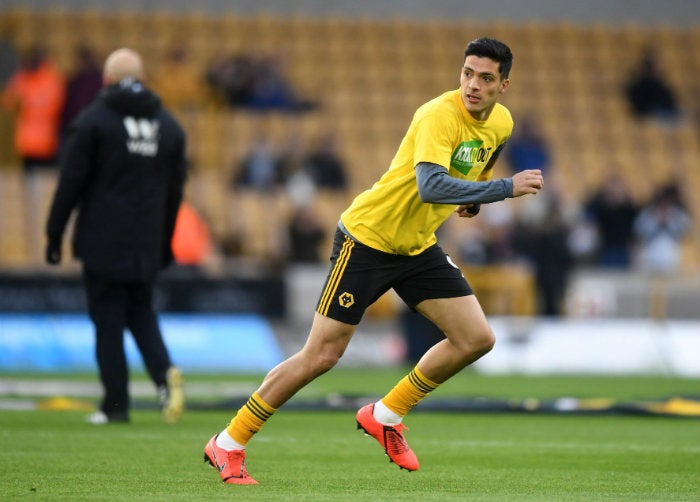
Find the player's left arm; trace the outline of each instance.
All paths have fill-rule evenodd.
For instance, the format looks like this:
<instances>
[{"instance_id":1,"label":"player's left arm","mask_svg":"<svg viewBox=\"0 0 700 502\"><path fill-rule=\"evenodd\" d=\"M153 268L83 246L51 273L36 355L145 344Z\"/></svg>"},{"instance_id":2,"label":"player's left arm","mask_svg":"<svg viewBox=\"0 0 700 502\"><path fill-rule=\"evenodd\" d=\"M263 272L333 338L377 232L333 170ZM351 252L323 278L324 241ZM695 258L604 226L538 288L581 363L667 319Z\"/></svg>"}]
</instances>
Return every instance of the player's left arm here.
<instances>
[{"instance_id":1,"label":"player's left arm","mask_svg":"<svg viewBox=\"0 0 700 502\"><path fill-rule=\"evenodd\" d=\"M418 191L422 201L428 203L451 204L462 205L491 203L513 197L513 181L509 178L505 178L487 181L469 181L450 176L446 168L437 164L426 162L421 162L415 168Z\"/></svg>"},{"instance_id":2,"label":"player's left arm","mask_svg":"<svg viewBox=\"0 0 700 502\"><path fill-rule=\"evenodd\" d=\"M437 164L422 162L417 165L415 169L419 195L422 201L427 203L454 204L458 205L457 211L460 216L475 216L473 206L503 200L507 198L519 197L526 194L535 194L543 187L544 181L540 170L527 170L517 173L511 178L504 178L486 181L469 181L449 176L446 168Z\"/></svg>"}]
</instances>

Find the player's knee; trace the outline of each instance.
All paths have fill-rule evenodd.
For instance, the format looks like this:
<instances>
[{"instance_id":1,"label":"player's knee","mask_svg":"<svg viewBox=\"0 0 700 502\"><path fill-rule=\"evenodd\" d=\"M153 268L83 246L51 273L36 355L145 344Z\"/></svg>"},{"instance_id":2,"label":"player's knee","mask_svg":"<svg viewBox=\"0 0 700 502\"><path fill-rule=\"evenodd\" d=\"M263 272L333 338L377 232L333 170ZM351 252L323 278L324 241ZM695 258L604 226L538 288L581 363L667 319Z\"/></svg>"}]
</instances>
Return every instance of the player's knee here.
<instances>
[{"instance_id":1,"label":"player's knee","mask_svg":"<svg viewBox=\"0 0 700 502\"><path fill-rule=\"evenodd\" d=\"M495 336L493 332L488 326L476 332L469 333L469 336L462 338L463 342L457 344L457 348L469 356L476 354L482 356L489 352L495 346Z\"/></svg>"},{"instance_id":2,"label":"player's knee","mask_svg":"<svg viewBox=\"0 0 700 502\"><path fill-rule=\"evenodd\" d=\"M476 343L478 351L483 355L489 352L493 349L496 340L493 332L490 328L481 334L478 339Z\"/></svg>"},{"instance_id":3,"label":"player's knee","mask_svg":"<svg viewBox=\"0 0 700 502\"><path fill-rule=\"evenodd\" d=\"M334 367L339 361L342 354L339 354L333 351L325 351L316 355L314 362L314 367L318 375L322 374L328 371Z\"/></svg>"}]
</instances>

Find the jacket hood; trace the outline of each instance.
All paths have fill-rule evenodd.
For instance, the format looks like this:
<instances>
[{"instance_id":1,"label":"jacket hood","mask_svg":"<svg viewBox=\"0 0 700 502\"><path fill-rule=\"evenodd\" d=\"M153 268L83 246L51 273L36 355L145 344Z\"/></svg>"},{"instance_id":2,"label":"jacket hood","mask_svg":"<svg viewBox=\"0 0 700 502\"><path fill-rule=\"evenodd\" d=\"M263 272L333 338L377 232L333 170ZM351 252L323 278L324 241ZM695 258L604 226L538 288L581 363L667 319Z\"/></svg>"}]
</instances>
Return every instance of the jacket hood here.
<instances>
[{"instance_id":1,"label":"jacket hood","mask_svg":"<svg viewBox=\"0 0 700 502\"><path fill-rule=\"evenodd\" d=\"M108 106L117 111L120 115L151 116L155 114L161 107L161 100L155 93L143 85L140 81L133 79L124 79L118 83L105 87L100 94L100 98L104 100Z\"/></svg>"}]
</instances>

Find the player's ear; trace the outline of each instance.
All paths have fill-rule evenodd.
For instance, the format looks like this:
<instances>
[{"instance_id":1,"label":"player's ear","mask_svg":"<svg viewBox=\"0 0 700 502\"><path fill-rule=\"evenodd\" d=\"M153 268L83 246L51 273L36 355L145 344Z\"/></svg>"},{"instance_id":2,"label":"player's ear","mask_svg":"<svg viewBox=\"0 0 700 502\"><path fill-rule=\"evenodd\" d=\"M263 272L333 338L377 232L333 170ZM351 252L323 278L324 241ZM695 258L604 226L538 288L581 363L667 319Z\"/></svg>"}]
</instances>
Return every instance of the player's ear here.
<instances>
[{"instance_id":1,"label":"player's ear","mask_svg":"<svg viewBox=\"0 0 700 502\"><path fill-rule=\"evenodd\" d=\"M510 84L510 80L507 78L501 82L501 85L500 94L504 94L509 86Z\"/></svg>"}]
</instances>

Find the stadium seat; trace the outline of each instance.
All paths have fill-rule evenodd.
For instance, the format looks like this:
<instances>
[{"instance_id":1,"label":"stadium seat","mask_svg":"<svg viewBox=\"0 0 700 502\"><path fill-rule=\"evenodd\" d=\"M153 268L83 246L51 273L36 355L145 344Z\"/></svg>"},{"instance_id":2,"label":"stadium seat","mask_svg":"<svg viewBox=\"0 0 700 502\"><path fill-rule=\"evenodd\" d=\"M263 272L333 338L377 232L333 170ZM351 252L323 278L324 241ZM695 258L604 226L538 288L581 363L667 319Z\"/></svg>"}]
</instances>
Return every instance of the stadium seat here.
<instances>
[{"instance_id":1,"label":"stadium seat","mask_svg":"<svg viewBox=\"0 0 700 502\"><path fill-rule=\"evenodd\" d=\"M609 157L629 182L640 201L654 189L636 174L651 158L658 166L652 177L657 184L677 174L698 185L697 154L700 149L697 94L700 85L687 85L688 76L700 75L700 30L694 27L624 25L487 21L468 18L448 20L430 19L417 21L397 16L391 19L349 18L297 14L286 16L265 13L252 16L231 10L217 16L196 8L186 12L124 8L113 10L15 7L0 14L17 26L16 43L23 48L40 39L47 40L61 68L70 67L74 45L85 33L98 54L104 55L119 45L133 45L154 68L174 39L180 38L195 57L191 71L201 73L214 56L248 50L284 57L295 88L321 102L321 109L301 117L256 117L215 106L209 100L190 113L178 115L186 129L194 168L191 177L196 203L208 208L217 234L230 230L229 210L222 210L231 194L220 188L238 158L244 153L257 127L266 127L280 145L289 140L291 131L308 138L331 125L338 133L351 176L353 193L366 188L386 169L416 107L444 90L458 87L458 61L466 43L477 33L489 33L510 43L516 52L512 90L503 97L515 116L535 108L542 116L542 125L552 150L555 167L574 180L569 192L579 200L605 175L606 163L601 163L600 148L612 147ZM636 54L652 39L688 119L674 130L661 131L652 124L638 123L629 113L621 89ZM27 235L11 227L12 238L2 239L2 261L33 260ZM696 219L691 242L700 247L700 197L689 199ZM271 240L257 234L246 252L270 253ZM261 209L260 200L245 195L246 207ZM14 206L27 198L3 198L2 205Z\"/></svg>"}]
</instances>

